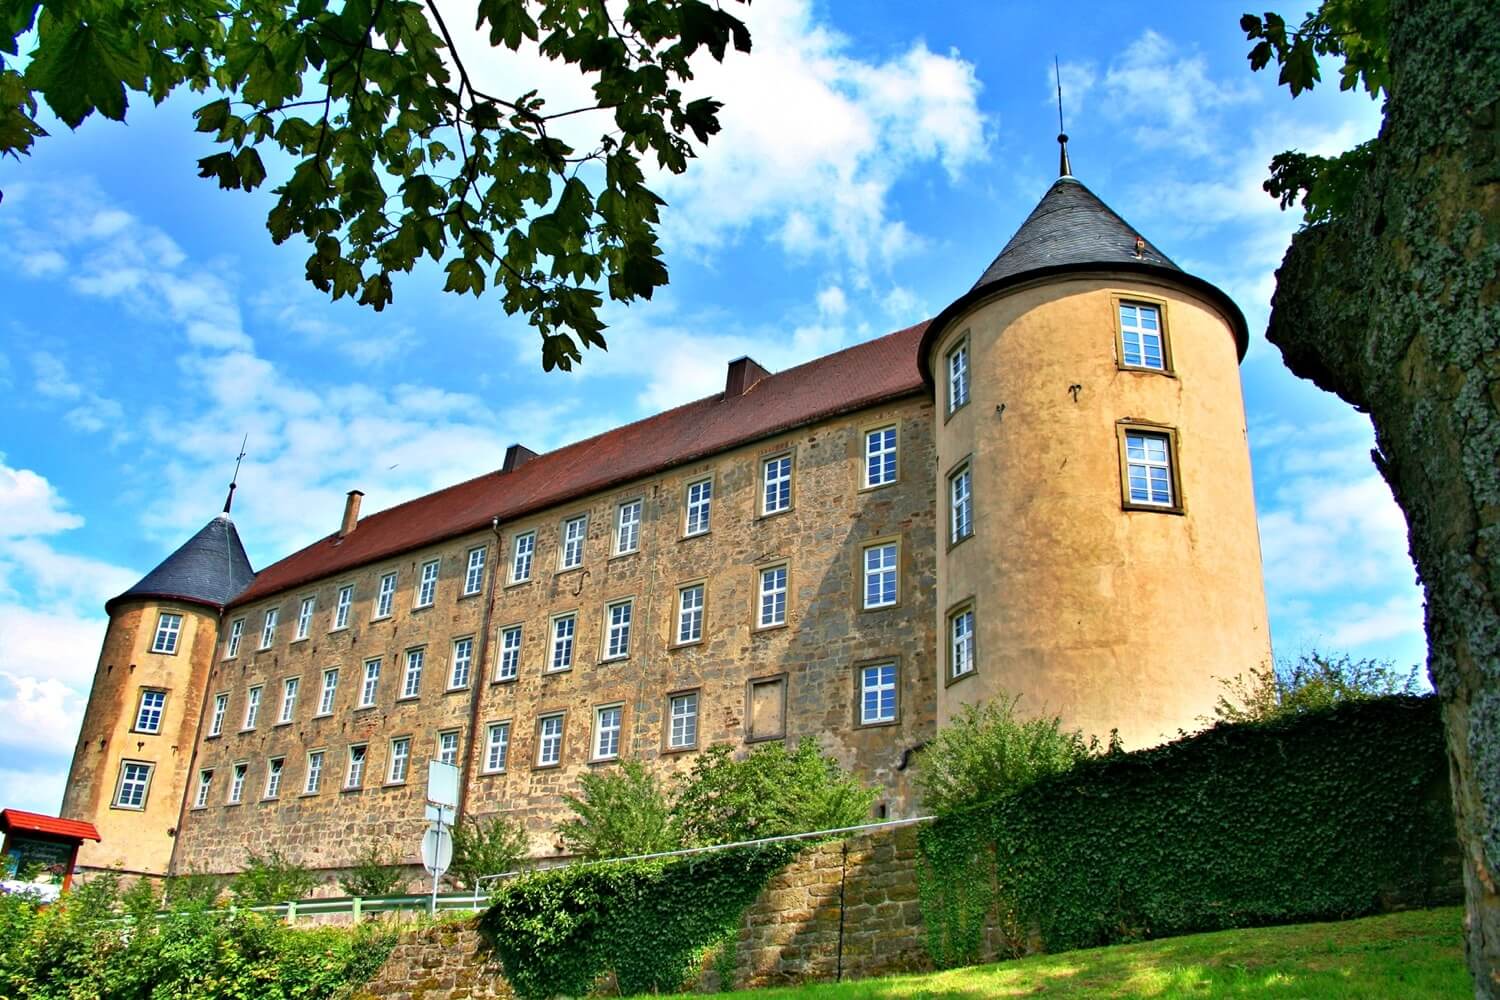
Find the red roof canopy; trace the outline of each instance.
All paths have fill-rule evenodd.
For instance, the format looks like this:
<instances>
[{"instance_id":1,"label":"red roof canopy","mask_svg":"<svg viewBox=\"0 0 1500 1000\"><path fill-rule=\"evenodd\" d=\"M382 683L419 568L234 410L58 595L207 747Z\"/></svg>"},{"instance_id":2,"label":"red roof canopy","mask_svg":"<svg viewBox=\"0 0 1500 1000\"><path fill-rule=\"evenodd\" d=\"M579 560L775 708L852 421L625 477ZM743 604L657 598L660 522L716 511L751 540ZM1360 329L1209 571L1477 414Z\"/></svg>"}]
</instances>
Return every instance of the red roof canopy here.
<instances>
[{"instance_id":1,"label":"red roof canopy","mask_svg":"<svg viewBox=\"0 0 1500 1000\"><path fill-rule=\"evenodd\" d=\"M335 533L263 569L231 605L242 605L316 579L487 527L496 516L503 522L625 482L653 474L801 426L925 389L917 366L917 349L926 326L925 322L761 379L739 396L714 395L534 458L509 472L492 472L360 519L356 530L341 540Z\"/></svg>"},{"instance_id":2,"label":"red roof canopy","mask_svg":"<svg viewBox=\"0 0 1500 1000\"><path fill-rule=\"evenodd\" d=\"M92 823L55 817L14 809L0 809L0 832L7 833L16 832L40 834L80 841L86 839L100 841L101 837Z\"/></svg>"}]
</instances>

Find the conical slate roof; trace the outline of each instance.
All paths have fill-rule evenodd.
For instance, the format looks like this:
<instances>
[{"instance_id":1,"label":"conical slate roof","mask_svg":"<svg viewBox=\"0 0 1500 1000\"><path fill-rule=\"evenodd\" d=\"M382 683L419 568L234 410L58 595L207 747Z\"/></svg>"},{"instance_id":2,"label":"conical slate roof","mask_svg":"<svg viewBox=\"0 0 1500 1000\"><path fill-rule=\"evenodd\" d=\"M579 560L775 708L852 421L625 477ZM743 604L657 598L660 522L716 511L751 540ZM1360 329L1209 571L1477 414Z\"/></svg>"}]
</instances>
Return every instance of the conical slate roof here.
<instances>
[{"instance_id":1,"label":"conical slate roof","mask_svg":"<svg viewBox=\"0 0 1500 1000\"><path fill-rule=\"evenodd\" d=\"M1180 272L1178 267L1076 178L1067 175L1059 178L975 284L976 288L1036 270L1062 266L1119 264L1137 267L1144 264ZM1137 253L1137 239L1143 243Z\"/></svg>"},{"instance_id":2,"label":"conical slate roof","mask_svg":"<svg viewBox=\"0 0 1500 1000\"><path fill-rule=\"evenodd\" d=\"M114 605L124 600L139 598L165 598L201 604L220 609L252 583L255 575L232 521L227 513L221 513L212 520L135 585L106 604L106 611L111 612Z\"/></svg>"}]
</instances>

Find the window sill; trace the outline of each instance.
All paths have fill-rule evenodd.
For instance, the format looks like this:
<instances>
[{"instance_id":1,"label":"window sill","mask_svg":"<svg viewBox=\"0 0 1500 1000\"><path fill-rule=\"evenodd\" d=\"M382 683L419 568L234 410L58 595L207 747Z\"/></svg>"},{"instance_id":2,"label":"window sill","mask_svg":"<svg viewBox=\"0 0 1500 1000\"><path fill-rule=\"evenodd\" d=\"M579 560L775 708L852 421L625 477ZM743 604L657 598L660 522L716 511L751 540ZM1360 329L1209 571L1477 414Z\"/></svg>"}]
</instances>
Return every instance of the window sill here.
<instances>
[{"instance_id":1,"label":"window sill","mask_svg":"<svg viewBox=\"0 0 1500 1000\"><path fill-rule=\"evenodd\" d=\"M774 518L792 513L796 507L788 507L769 512L762 512L757 515L755 521L766 521Z\"/></svg>"},{"instance_id":2,"label":"window sill","mask_svg":"<svg viewBox=\"0 0 1500 1000\"><path fill-rule=\"evenodd\" d=\"M410 609L410 613L414 614L431 610L435 606L435 602L431 603L418 605L413 605Z\"/></svg>"},{"instance_id":3,"label":"window sill","mask_svg":"<svg viewBox=\"0 0 1500 1000\"><path fill-rule=\"evenodd\" d=\"M470 689L468 684L457 686L451 686L444 689L443 693L445 696L467 692Z\"/></svg>"},{"instance_id":4,"label":"window sill","mask_svg":"<svg viewBox=\"0 0 1500 1000\"><path fill-rule=\"evenodd\" d=\"M255 727L254 726L242 728L237 733L242 734L252 733L256 731Z\"/></svg>"},{"instance_id":5,"label":"window sill","mask_svg":"<svg viewBox=\"0 0 1500 1000\"><path fill-rule=\"evenodd\" d=\"M974 537L974 533L971 529L969 533L956 540L949 540L947 544L947 551L950 552L960 545Z\"/></svg>"},{"instance_id":6,"label":"window sill","mask_svg":"<svg viewBox=\"0 0 1500 1000\"><path fill-rule=\"evenodd\" d=\"M591 767L614 764L619 763L620 759L619 755L613 755L615 756L591 758L586 763Z\"/></svg>"},{"instance_id":7,"label":"window sill","mask_svg":"<svg viewBox=\"0 0 1500 1000\"><path fill-rule=\"evenodd\" d=\"M160 731L149 731L132 728L129 732L133 735L154 736L160 735Z\"/></svg>"},{"instance_id":8,"label":"window sill","mask_svg":"<svg viewBox=\"0 0 1500 1000\"><path fill-rule=\"evenodd\" d=\"M949 675L945 679L945 688L974 677L979 673L976 667L956 676Z\"/></svg>"},{"instance_id":9,"label":"window sill","mask_svg":"<svg viewBox=\"0 0 1500 1000\"><path fill-rule=\"evenodd\" d=\"M420 693L416 694L410 695L404 695L396 699L396 704L419 701L421 697Z\"/></svg>"},{"instance_id":10,"label":"window sill","mask_svg":"<svg viewBox=\"0 0 1500 1000\"><path fill-rule=\"evenodd\" d=\"M1185 508L1179 505L1175 506L1157 505L1125 501L1122 505L1122 511L1128 511L1175 515L1181 516L1185 514Z\"/></svg>"},{"instance_id":11,"label":"window sill","mask_svg":"<svg viewBox=\"0 0 1500 1000\"><path fill-rule=\"evenodd\" d=\"M149 652L155 655L174 656L177 654L177 650L166 650L156 649L152 648Z\"/></svg>"},{"instance_id":12,"label":"window sill","mask_svg":"<svg viewBox=\"0 0 1500 1000\"><path fill-rule=\"evenodd\" d=\"M239 801L233 801L224 803L226 808L234 808L243 805L243 802Z\"/></svg>"},{"instance_id":13,"label":"window sill","mask_svg":"<svg viewBox=\"0 0 1500 1000\"><path fill-rule=\"evenodd\" d=\"M372 624L388 620L394 617L393 614L387 614L374 616L369 620Z\"/></svg>"},{"instance_id":14,"label":"window sill","mask_svg":"<svg viewBox=\"0 0 1500 1000\"><path fill-rule=\"evenodd\" d=\"M292 646L308 642L310 638L309 636L304 636L302 637L291 640L288 645Z\"/></svg>"},{"instance_id":15,"label":"window sill","mask_svg":"<svg viewBox=\"0 0 1500 1000\"><path fill-rule=\"evenodd\" d=\"M777 623L777 624L757 626L751 632L752 636L777 632L788 628L788 622Z\"/></svg>"},{"instance_id":16,"label":"window sill","mask_svg":"<svg viewBox=\"0 0 1500 1000\"><path fill-rule=\"evenodd\" d=\"M491 680L491 685L510 684L516 683L518 679L518 676L512 676L508 677L498 677Z\"/></svg>"},{"instance_id":17,"label":"window sill","mask_svg":"<svg viewBox=\"0 0 1500 1000\"><path fill-rule=\"evenodd\" d=\"M127 806L111 803L110 808L115 810L126 811L141 813L145 811L144 806Z\"/></svg>"},{"instance_id":18,"label":"window sill","mask_svg":"<svg viewBox=\"0 0 1500 1000\"><path fill-rule=\"evenodd\" d=\"M759 743L785 740L786 736L785 731L771 735L746 735L743 741L747 744Z\"/></svg>"},{"instance_id":19,"label":"window sill","mask_svg":"<svg viewBox=\"0 0 1500 1000\"><path fill-rule=\"evenodd\" d=\"M705 537L710 535L712 528L690 533L685 533L676 540L682 542Z\"/></svg>"},{"instance_id":20,"label":"window sill","mask_svg":"<svg viewBox=\"0 0 1500 1000\"><path fill-rule=\"evenodd\" d=\"M561 577L568 574L578 572L585 568L583 562L572 566L561 567L553 573L554 578Z\"/></svg>"},{"instance_id":21,"label":"window sill","mask_svg":"<svg viewBox=\"0 0 1500 1000\"><path fill-rule=\"evenodd\" d=\"M320 793L320 791L305 791L298 794L298 798L310 798L317 797Z\"/></svg>"},{"instance_id":22,"label":"window sill","mask_svg":"<svg viewBox=\"0 0 1500 1000\"><path fill-rule=\"evenodd\" d=\"M704 640L701 636L700 638L677 643L669 644L667 648L669 652L686 649L703 645Z\"/></svg>"},{"instance_id":23,"label":"window sill","mask_svg":"<svg viewBox=\"0 0 1500 1000\"><path fill-rule=\"evenodd\" d=\"M1169 368L1156 368L1146 365L1133 365L1119 360L1117 364L1117 370L1122 373L1162 376L1175 379L1177 377L1175 371Z\"/></svg>"},{"instance_id":24,"label":"window sill","mask_svg":"<svg viewBox=\"0 0 1500 1000\"><path fill-rule=\"evenodd\" d=\"M195 812L204 811L208 808L207 804L203 805L195 805L190 808L189 812Z\"/></svg>"},{"instance_id":25,"label":"window sill","mask_svg":"<svg viewBox=\"0 0 1500 1000\"><path fill-rule=\"evenodd\" d=\"M349 625L334 627L328 631L327 635L334 635L340 633L349 631Z\"/></svg>"},{"instance_id":26,"label":"window sill","mask_svg":"<svg viewBox=\"0 0 1500 1000\"><path fill-rule=\"evenodd\" d=\"M506 774L507 770L504 768L493 770L483 770L479 772L481 777L500 776Z\"/></svg>"},{"instance_id":27,"label":"window sill","mask_svg":"<svg viewBox=\"0 0 1500 1000\"><path fill-rule=\"evenodd\" d=\"M265 652L269 651L274 647L274 642L273 645L269 645L257 647L256 652Z\"/></svg>"},{"instance_id":28,"label":"window sill","mask_svg":"<svg viewBox=\"0 0 1500 1000\"><path fill-rule=\"evenodd\" d=\"M204 737L205 741L210 740L217 740L222 738L223 733L209 733Z\"/></svg>"},{"instance_id":29,"label":"window sill","mask_svg":"<svg viewBox=\"0 0 1500 1000\"><path fill-rule=\"evenodd\" d=\"M872 613L888 611L899 609L903 603L899 600L889 603L872 606L861 606L859 609L860 613Z\"/></svg>"},{"instance_id":30,"label":"window sill","mask_svg":"<svg viewBox=\"0 0 1500 1000\"><path fill-rule=\"evenodd\" d=\"M899 715L896 719L866 722L862 721L855 723L855 729L859 730L870 729L878 729L898 726L900 722Z\"/></svg>"},{"instance_id":31,"label":"window sill","mask_svg":"<svg viewBox=\"0 0 1500 1000\"><path fill-rule=\"evenodd\" d=\"M340 789L341 794L362 792L365 788L362 786L345 786Z\"/></svg>"},{"instance_id":32,"label":"window sill","mask_svg":"<svg viewBox=\"0 0 1500 1000\"><path fill-rule=\"evenodd\" d=\"M262 804L279 801L280 799L279 795L277 796L272 796L264 797L258 801Z\"/></svg>"},{"instance_id":33,"label":"window sill","mask_svg":"<svg viewBox=\"0 0 1500 1000\"><path fill-rule=\"evenodd\" d=\"M641 549L637 548L625 551L612 553L608 558L608 561L613 562L619 560L624 560L640 554Z\"/></svg>"},{"instance_id":34,"label":"window sill","mask_svg":"<svg viewBox=\"0 0 1500 1000\"><path fill-rule=\"evenodd\" d=\"M461 593L457 599L460 602L477 598L482 596L482 589L471 592Z\"/></svg>"},{"instance_id":35,"label":"window sill","mask_svg":"<svg viewBox=\"0 0 1500 1000\"><path fill-rule=\"evenodd\" d=\"M281 720L273 725L273 729L289 726L293 724L295 720Z\"/></svg>"},{"instance_id":36,"label":"window sill","mask_svg":"<svg viewBox=\"0 0 1500 1000\"><path fill-rule=\"evenodd\" d=\"M603 665L615 663L625 662L630 659L630 653L603 658L598 661L598 665Z\"/></svg>"},{"instance_id":37,"label":"window sill","mask_svg":"<svg viewBox=\"0 0 1500 1000\"><path fill-rule=\"evenodd\" d=\"M314 720L332 717L334 713L330 711L328 712L321 712L317 713L312 716Z\"/></svg>"},{"instance_id":38,"label":"window sill","mask_svg":"<svg viewBox=\"0 0 1500 1000\"><path fill-rule=\"evenodd\" d=\"M386 789L406 787L407 783L404 779L400 781L385 781L380 787Z\"/></svg>"},{"instance_id":39,"label":"window sill","mask_svg":"<svg viewBox=\"0 0 1500 1000\"><path fill-rule=\"evenodd\" d=\"M532 769L535 771L542 770L552 770L561 768L561 761L557 762L544 764L534 764Z\"/></svg>"},{"instance_id":40,"label":"window sill","mask_svg":"<svg viewBox=\"0 0 1500 1000\"><path fill-rule=\"evenodd\" d=\"M510 589L524 586L533 582L533 578L529 577L528 578L517 580L511 580L504 585L504 589Z\"/></svg>"},{"instance_id":41,"label":"window sill","mask_svg":"<svg viewBox=\"0 0 1500 1000\"><path fill-rule=\"evenodd\" d=\"M371 710L377 708L378 706L372 703L372 704L359 705L353 710L357 713Z\"/></svg>"},{"instance_id":42,"label":"window sill","mask_svg":"<svg viewBox=\"0 0 1500 1000\"><path fill-rule=\"evenodd\" d=\"M663 754L675 754L696 751L699 745L695 744L676 747L664 747L661 752Z\"/></svg>"},{"instance_id":43,"label":"window sill","mask_svg":"<svg viewBox=\"0 0 1500 1000\"><path fill-rule=\"evenodd\" d=\"M544 670L542 674L543 677L566 674L571 673L573 669L572 666L568 666L554 669Z\"/></svg>"},{"instance_id":44,"label":"window sill","mask_svg":"<svg viewBox=\"0 0 1500 1000\"><path fill-rule=\"evenodd\" d=\"M949 407L945 409L944 420L945 424L954 417L969 407L972 397L955 406Z\"/></svg>"},{"instance_id":45,"label":"window sill","mask_svg":"<svg viewBox=\"0 0 1500 1000\"><path fill-rule=\"evenodd\" d=\"M861 494L871 493L899 485L900 481L898 476L898 478L889 482L865 485L859 488L857 492Z\"/></svg>"}]
</instances>

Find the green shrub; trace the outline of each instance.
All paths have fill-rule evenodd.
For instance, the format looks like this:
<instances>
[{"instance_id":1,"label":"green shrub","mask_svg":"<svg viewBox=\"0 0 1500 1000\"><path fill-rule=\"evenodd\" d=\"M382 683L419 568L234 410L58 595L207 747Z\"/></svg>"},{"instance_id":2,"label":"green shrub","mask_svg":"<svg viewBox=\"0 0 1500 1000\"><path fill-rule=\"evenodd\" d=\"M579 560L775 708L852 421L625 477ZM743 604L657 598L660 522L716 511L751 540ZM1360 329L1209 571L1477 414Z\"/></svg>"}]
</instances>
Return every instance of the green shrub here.
<instances>
[{"instance_id":1,"label":"green shrub","mask_svg":"<svg viewBox=\"0 0 1500 1000\"><path fill-rule=\"evenodd\" d=\"M1017 698L1000 697L980 707L966 704L918 756L914 783L926 811L943 814L1008 796L1044 777L1068 771L1080 761L1098 753L1097 743L1085 740L1081 732L1064 730L1058 718L1021 719L1016 712Z\"/></svg>"},{"instance_id":2,"label":"green shrub","mask_svg":"<svg viewBox=\"0 0 1500 1000\"><path fill-rule=\"evenodd\" d=\"M382 850L378 844L372 842L358 857L347 873L340 878L339 883L343 892L349 896L375 898L392 895L405 880L405 870L399 863L399 858L391 851Z\"/></svg>"},{"instance_id":3,"label":"green shrub","mask_svg":"<svg viewBox=\"0 0 1500 1000\"><path fill-rule=\"evenodd\" d=\"M523 1000L586 995L610 972L621 994L674 992L697 971L705 953L736 931L745 911L771 877L797 853L797 845L777 844L672 859L584 864L530 873L500 887L479 925L500 958L507 981Z\"/></svg>"},{"instance_id":4,"label":"green shrub","mask_svg":"<svg viewBox=\"0 0 1500 1000\"><path fill-rule=\"evenodd\" d=\"M244 906L264 906L299 900L309 895L319 883L316 876L305 867L289 861L280 851L273 849L262 855L254 851L247 852L245 868L231 879L230 890L237 904Z\"/></svg>"},{"instance_id":5,"label":"green shrub","mask_svg":"<svg viewBox=\"0 0 1500 1000\"><path fill-rule=\"evenodd\" d=\"M1219 679L1224 689L1214 708L1214 721L1235 722L1263 721L1284 716L1325 709L1349 701L1394 695L1417 695L1421 690L1416 665L1404 672L1396 668L1393 661L1354 659L1349 655L1332 656L1313 651L1293 661L1250 671L1249 675Z\"/></svg>"},{"instance_id":6,"label":"green shrub","mask_svg":"<svg viewBox=\"0 0 1500 1000\"><path fill-rule=\"evenodd\" d=\"M560 825L559 832L570 851L584 859L591 860L647 854L673 850L681 845L681 837L668 798L655 776L639 760L627 760L611 770L586 773L579 779L580 795L566 795L565 800L576 815Z\"/></svg>"},{"instance_id":7,"label":"green shrub","mask_svg":"<svg viewBox=\"0 0 1500 1000\"><path fill-rule=\"evenodd\" d=\"M685 842L695 846L727 843L855 825L866 821L877 793L848 775L832 757L823 755L816 741L807 739L789 754L781 742L765 744L736 761L729 745L713 745L698 757L690 774L681 777L674 809Z\"/></svg>"},{"instance_id":8,"label":"green shrub","mask_svg":"<svg viewBox=\"0 0 1500 1000\"><path fill-rule=\"evenodd\" d=\"M1359 700L1252 724L1226 724L1162 747L1083 760L1070 772L1044 778L1010 796L941 817L921 831L918 882L931 957L943 966L977 961L987 921L1008 919L1026 935L1037 934L1048 951L1232 927L1347 918L1374 912L1394 902L1431 906L1457 881L1443 729L1436 698L1397 697Z\"/></svg>"},{"instance_id":9,"label":"green shrub","mask_svg":"<svg viewBox=\"0 0 1500 1000\"><path fill-rule=\"evenodd\" d=\"M520 824L499 816L483 821L473 815L462 818L452 829L452 860L445 876L459 889L474 889L481 877L515 871L522 867L529 854L528 838Z\"/></svg>"},{"instance_id":10,"label":"green shrub","mask_svg":"<svg viewBox=\"0 0 1500 1000\"><path fill-rule=\"evenodd\" d=\"M215 875L191 873L179 875L168 879L164 894L164 904L175 909L191 907L211 907L217 905L225 887L225 879Z\"/></svg>"}]
</instances>

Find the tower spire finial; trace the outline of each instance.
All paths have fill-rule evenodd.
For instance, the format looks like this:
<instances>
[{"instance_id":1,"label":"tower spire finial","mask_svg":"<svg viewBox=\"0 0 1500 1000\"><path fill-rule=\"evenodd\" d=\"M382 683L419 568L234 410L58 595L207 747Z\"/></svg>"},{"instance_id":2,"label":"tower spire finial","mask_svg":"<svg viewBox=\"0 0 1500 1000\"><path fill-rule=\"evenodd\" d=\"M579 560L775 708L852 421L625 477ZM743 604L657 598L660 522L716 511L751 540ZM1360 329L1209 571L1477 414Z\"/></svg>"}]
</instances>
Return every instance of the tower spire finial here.
<instances>
[{"instance_id":1,"label":"tower spire finial","mask_svg":"<svg viewBox=\"0 0 1500 1000\"><path fill-rule=\"evenodd\" d=\"M1072 173L1067 146L1069 138L1064 128L1062 94L1060 78L1060 68L1058 57L1054 54L1054 65L1057 95L1059 126L1058 141L1060 145L1059 177L1071 177Z\"/></svg>"},{"instance_id":2,"label":"tower spire finial","mask_svg":"<svg viewBox=\"0 0 1500 1000\"><path fill-rule=\"evenodd\" d=\"M223 509L224 514L230 514L234 493L237 487L237 479L242 460L246 455L245 447L248 441L248 432L242 440L242 445L236 460L235 471L228 489L228 494Z\"/></svg>"}]
</instances>

